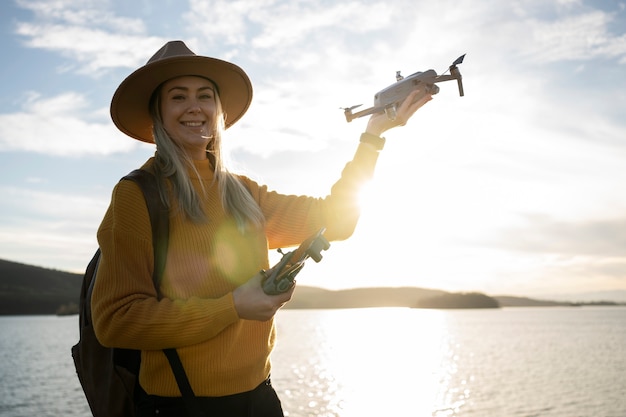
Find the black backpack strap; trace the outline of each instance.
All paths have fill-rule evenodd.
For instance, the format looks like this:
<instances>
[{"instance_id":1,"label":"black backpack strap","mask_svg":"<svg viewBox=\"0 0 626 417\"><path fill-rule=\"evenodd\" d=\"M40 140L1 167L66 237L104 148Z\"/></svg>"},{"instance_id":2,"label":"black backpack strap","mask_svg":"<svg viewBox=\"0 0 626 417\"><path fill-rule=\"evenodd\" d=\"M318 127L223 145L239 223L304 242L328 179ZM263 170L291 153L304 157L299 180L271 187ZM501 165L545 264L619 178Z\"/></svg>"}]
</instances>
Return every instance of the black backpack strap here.
<instances>
[{"instance_id":1,"label":"black backpack strap","mask_svg":"<svg viewBox=\"0 0 626 417\"><path fill-rule=\"evenodd\" d=\"M137 168L122 179L131 180L138 184L144 195L148 210L151 224L154 260L153 281L158 295L159 291L160 281L164 271L166 261L169 238L169 211L161 199L156 179L152 173ZM176 349L163 349L172 369L183 398L189 416L194 417L202 416L202 412L194 394L179 356Z\"/></svg>"},{"instance_id":2,"label":"black backpack strap","mask_svg":"<svg viewBox=\"0 0 626 417\"><path fill-rule=\"evenodd\" d=\"M167 208L161 199L155 176L149 172L141 169L137 169L122 178L136 182L143 192L147 207L151 224L153 245L154 264L153 277L153 281L158 292L161 278L165 267L169 238L169 214Z\"/></svg>"},{"instance_id":3,"label":"black backpack strap","mask_svg":"<svg viewBox=\"0 0 626 417\"><path fill-rule=\"evenodd\" d=\"M194 417L199 417L203 416L202 408L198 402L188 379L182 363L176 349L172 348L163 350L171 366L184 402L188 415Z\"/></svg>"}]
</instances>

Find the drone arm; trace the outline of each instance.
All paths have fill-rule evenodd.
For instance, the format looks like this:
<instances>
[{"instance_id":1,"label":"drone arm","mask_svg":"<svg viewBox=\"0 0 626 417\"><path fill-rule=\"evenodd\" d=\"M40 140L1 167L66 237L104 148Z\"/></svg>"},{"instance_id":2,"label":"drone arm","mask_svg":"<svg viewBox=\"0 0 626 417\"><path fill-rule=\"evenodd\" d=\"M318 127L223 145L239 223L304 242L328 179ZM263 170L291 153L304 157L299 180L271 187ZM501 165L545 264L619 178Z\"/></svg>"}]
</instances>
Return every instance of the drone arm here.
<instances>
[{"instance_id":1,"label":"drone arm","mask_svg":"<svg viewBox=\"0 0 626 417\"><path fill-rule=\"evenodd\" d=\"M453 80L457 80L459 91L460 96L464 96L464 92L462 82L462 77L459 70L456 66L450 67L451 75L441 75L434 78L433 83L435 83Z\"/></svg>"},{"instance_id":2,"label":"drone arm","mask_svg":"<svg viewBox=\"0 0 626 417\"><path fill-rule=\"evenodd\" d=\"M372 108L365 109L360 111L356 113L352 113L351 109L346 109L345 111L345 115L347 122L351 122L353 119L383 111L384 109L385 108L377 107L370 107Z\"/></svg>"},{"instance_id":3,"label":"drone arm","mask_svg":"<svg viewBox=\"0 0 626 417\"><path fill-rule=\"evenodd\" d=\"M458 86L460 96L464 96L464 91L462 81L462 77L458 68L459 67L454 66L454 68L451 68L451 74L456 78Z\"/></svg>"}]
</instances>

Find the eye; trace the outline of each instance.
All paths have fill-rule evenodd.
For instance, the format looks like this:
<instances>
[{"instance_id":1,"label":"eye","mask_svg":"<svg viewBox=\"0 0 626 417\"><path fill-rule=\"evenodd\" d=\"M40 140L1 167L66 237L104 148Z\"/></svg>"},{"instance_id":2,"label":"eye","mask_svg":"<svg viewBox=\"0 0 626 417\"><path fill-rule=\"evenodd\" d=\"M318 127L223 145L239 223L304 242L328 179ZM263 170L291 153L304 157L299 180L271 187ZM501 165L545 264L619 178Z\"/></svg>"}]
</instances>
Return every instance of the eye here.
<instances>
[{"instance_id":1,"label":"eye","mask_svg":"<svg viewBox=\"0 0 626 417\"><path fill-rule=\"evenodd\" d=\"M185 96L181 94L176 94L171 97L172 100L177 101L181 101L185 99Z\"/></svg>"}]
</instances>

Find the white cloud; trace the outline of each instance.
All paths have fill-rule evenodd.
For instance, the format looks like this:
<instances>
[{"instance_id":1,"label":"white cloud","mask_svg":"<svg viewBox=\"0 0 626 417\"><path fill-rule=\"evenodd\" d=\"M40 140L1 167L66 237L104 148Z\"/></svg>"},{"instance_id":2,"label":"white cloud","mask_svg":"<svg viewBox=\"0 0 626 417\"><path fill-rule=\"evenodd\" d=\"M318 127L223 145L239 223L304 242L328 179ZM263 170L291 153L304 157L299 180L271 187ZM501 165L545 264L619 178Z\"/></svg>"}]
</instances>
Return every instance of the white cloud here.
<instances>
[{"instance_id":1,"label":"white cloud","mask_svg":"<svg viewBox=\"0 0 626 417\"><path fill-rule=\"evenodd\" d=\"M78 270L85 267L80 263L86 263L97 246L96 231L108 204L107 199L47 192L11 187L0 187L0 191L4 197L0 203L0 211L3 215L0 221L0 252L3 258L43 266L55 265L56 268L66 270Z\"/></svg>"},{"instance_id":2,"label":"white cloud","mask_svg":"<svg viewBox=\"0 0 626 417\"><path fill-rule=\"evenodd\" d=\"M1 186L0 191L6 197L0 204L0 210L4 211L8 208L16 209L14 216L24 219L30 224L37 223L42 218L48 221L45 231L58 233L61 226L71 228L62 235L73 236L84 229L92 229L94 220L98 221L103 215L108 204L108 199L81 195L71 195L46 191L40 191L10 186ZM13 220L3 216L2 222L4 228ZM72 225L70 225L65 217L67 213L72 213Z\"/></svg>"},{"instance_id":3,"label":"white cloud","mask_svg":"<svg viewBox=\"0 0 626 417\"><path fill-rule=\"evenodd\" d=\"M96 29L85 26L69 26L62 24L42 24L20 23L15 33L28 38L27 45L34 48L56 51L76 62L69 67L79 73L91 76L99 76L103 70L117 68L135 68L143 65L152 54L166 42L162 38L138 35L120 34L112 34L108 30Z\"/></svg>"},{"instance_id":4,"label":"white cloud","mask_svg":"<svg viewBox=\"0 0 626 417\"><path fill-rule=\"evenodd\" d=\"M588 60L596 58L617 58L623 61L626 57L626 35L614 35L609 32L608 27L612 20L611 14L597 10L592 12L570 15L553 21L549 21L532 18L527 23L529 33L527 37L528 43L522 43L524 52L534 59L543 62L559 62L573 60Z\"/></svg>"},{"instance_id":5,"label":"white cloud","mask_svg":"<svg viewBox=\"0 0 626 417\"><path fill-rule=\"evenodd\" d=\"M262 26L261 33L252 38L251 43L253 47L262 49L273 48L287 49L292 46L312 45L323 40L327 42L329 46L338 43L345 43L345 33L356 36L381 28L388 27L392 21L393 7L384 3L364 4L357 2L334 3L328 4L310 2L312 3L292 3L277 9L260 9L255 13L251 15L251 20Z\"/></svg>"},{"instance_id":6,"label":"white cloud","mask_svg":"<svg viewBox=\"0 0 626 417\"><path fill-rule=\"evenodd\" d=\"M168 24L187 23L171 31L198 53L233 60L251 74L256 97L249 112L229 133L227 145L264 167L278 189L291 180L300 191L299 175L318 185L321 174L310 167L326 172L333 158L347 158L341 152L355 143L366 119L347 124L338 107L361 103L370 106L374 93L393 82L396 69L406 74L431 68L441 73L458 55L468 52L462 68L467 96L459 99L454 83L441 84L442 93L405 128L389 134L389 145L381 157L377 178L382 199L379 215L370 219L368 244L380 236L381 220L389 222L388 241L401 242L408 236L428 254L418 261L425 277L431 272L445 280L452 276L469 274L495 288L503 279L526 289L540 284L531 280L553 276L557 281L575 273L581 283L588 277L622 274L621 261L589 256L585 249L618 253L624 244L600 236L589 220L612 218L626 207L619 190L624 181L623 139L625 135L623 81L618 68L606 81L594 78L599 59L626 64L626 38L616 10L601 10L580 0L506 2L465 0L419 1L334 1L222 0L190 2L180 16L168 16ZM117 67L137 68L166 41L156 34L160 22L122 16L113 2L83 1L19 1L20 5L35 12L35 20L19 22L15 29L26 45L66 56L70 70L93 76ZM0 150L16 149L61 154L124 152L137 144L116 131L109 121L107 109L89 102L84 95L69 92L57 95L31 95L25 106L0 117ZM372 256L415 258L414 248L375 248ZM41 245L53 241L54 233L39 234L27 227L22 235ZM537 213L555 221L519 226L526 213ZM486 236L507 237L499 249L480 247ZM388 186L399 180L411 183L411 193L399 193ZM552 247L569 244L567 256L542 255ZM537 244L537 254L509 249L525 243ZM521 234L535 234L538 241L514 240ZM573 246L589 237L587 249ZM386 276L406 273L384 269ZM360 230L369 231L366 217ZM345 245L359 245L357 238ZM453 250L457 261L449 262ZM602 270L615 268L614 274Z\"/></svg>"},{"instance_id":7,"label":"white cloud","mask_svg":"<svg viewBox=\"0 0 626 417\"><path fill-rule=\"evenodd\" d=\"M529 252L563 255L568 255L606 257L622 257L626 251L626 218L608 218L574 222L551 218L547 216L536 215L534 216L527 216L525 225L521 227L504 231L501 242L497 242L499 247Z\"/></svg>"},{"instance_id":8,"label":"white cloud","mask_svg":"<svg viewBox=\"0 0 626 417\"><path fill-rule=\"evenodd\" d=\"M36 20L61 22L72 26L103 26L118 30L130 31L137 34L145 33L145 24L140 20L117 16L110 11L111 4L107 1L97 0L56 0L52 1L46 0L17 0L17 3L20 7L31 11L35 14Z\"/></svg>"},{"instance_id":9,"label":"white cloud","mask_svg":"<svg viewBox=\"0 0 626 417\"><path fill-rule=\"evenodd\" d=\"M466 89L469 95L481 96L476 105L488 110L492 119L510 120L521 126L536 118L540 122L545 109L551 109L550 124L562 120L572 124L576 119L553 96L537 101L537 94L525 97L529 87L540 93L549 79L537 78L529 63L506 62L512 51L545 61L584 55L583 36L571 36L581 32L598 41L587 47L599 53L600 45L619 45L619 38L608 34L610 15L599 11L583 14L578 2L561 3L551 19L536 14L546 6L527 2L516 15L499 2L480 3L444 1L424 7L411 7L411 2L382 3L361 1L338 3L322 1L311 2L247 1L226 1L190 2L190 11L182 13L189 26L184 30L195 36L187 43L200 54L210 54L216 46L225 55L238 55L245 69L250 68L255 88L255 100L249 113L232 132L244 140L239 142L247 150L267 155L278 150L316 150L324 147L318 142L349 133L337 107L363 103L369 105L375 92L393 81L393 69L402 69L405 74L430 67L440 71L458 54L468 51L468 58L462 70L466 75ZM137 68L165 41L146 34L147 28L142 21L114 15L110 4L85 1L20 2L38 15L36 22L19 24L19 33L29 38L32 46L60 51L70 57L82 71L92 73L118 66ZM74 120L64 118L63 123L82 133L103 127L86 122L82 115ZM136 28L118 36L113 30L124 26ZM441 30L464 34L453 38L440 36ZM272 137L271 143L260 144L257 137ZM620 127L608 128L613 136L621 134ZM319 118L324 120L323 134L319 134ZM393 30L402 26L402 34ZM29 116L19 112L21 118Z\"/></svg>"},{"instance_id":10,"label":"white cloud","mask_svg":"<svg viewBox=\"0 0 626 417\"><path fill-rule=\"evenodd\" d=\"M45 98L35 93L31 93L19 112L0 115L0 151L23 151L44 153L48 155L69 156L78 156L88 154L101 154L105 155L117 152L126 152L136 148L136 141L130 140L115 129L113 125L90 115L89 104L85 97L77 93L69 92L54 97Z\"/></svg>"},{"instance_id":11,"label":"white cloud","mask_svg":"<svg viewBox=\"0 0 626 417\"><path fill-rule=\"evenodd\" d=\"M81 74L97 76L104 70L121 67L126 68L135 68L145 63L148 57L165 42L161 37L148 35L144 21L116 15L109 10L110 5L106 2L87 0L75 0L39 1L19 0L18 5L35 13L35 20L28 22L17 22L14 32L22 37L28 47L58 52L62 55L74 61L69 68Z\"/></svg>"}]
</instances>

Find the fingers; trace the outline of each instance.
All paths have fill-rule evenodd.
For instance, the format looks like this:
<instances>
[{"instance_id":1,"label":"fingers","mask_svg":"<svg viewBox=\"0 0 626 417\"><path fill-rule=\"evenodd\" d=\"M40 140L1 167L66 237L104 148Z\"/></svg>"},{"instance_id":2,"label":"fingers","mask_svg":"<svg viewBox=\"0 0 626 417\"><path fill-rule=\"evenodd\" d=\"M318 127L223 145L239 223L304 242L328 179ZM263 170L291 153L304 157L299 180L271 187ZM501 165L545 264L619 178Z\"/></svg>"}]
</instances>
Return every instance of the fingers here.
<instances>
[{"instance_id":1,"label":"fingers","mask_svg":"<svg viewBox=\"0 0 626 417\"><path fill-rule=\"evenodd\" d=\"M246 283L234 290L233 295L234 304L238 315L241 319L261 321L266 321L272 318L280 308L284 306L292 297L295 288L295 284L287 291L283 293L275 295L268 295L264 292L261 284L262 280L262 274L258 273Z\"/></svg>"},{"instance_id":2,"label":"fingers","mask_svg":"<svg viewBox=\"0 0 626 417\"><path fill-rule=\"evenodd\" d=\"M432 99L432 94L425 92L423 86L422 88L418 88L411 92L400 106L397 111L396 119L403 125L410 119L417 110Z\"/></svg>"},{"instance_id":3,"label":"fingers","mask_svg":"<svg viewBox=\"0 0 626 417\"><path fill-rule=\"evenodd\" d=\"M260 301L259 308L256 313L254 319L260 321L266 321L272 319L281 307L282 308L292 297L293 293L295 289L295 283L287 292L276 295L268 295L264 294L266 300Z\"/></svg>"},{"instance_id":4,"label":"fingers","mask_svg":"<svg viewBox=\"0 0 626 417\"><path fill-rule=\"evenodd\" d=\"M404 126L415 113L419 109L432 99L432 94L426 92L425 86L420 86L411 92L399 106L396 110L394 118L389 118L385 112L378 113L374 114L370 117L366 131L379 136L386 131L397 126Z\"/></svg>"}]
</instances>

